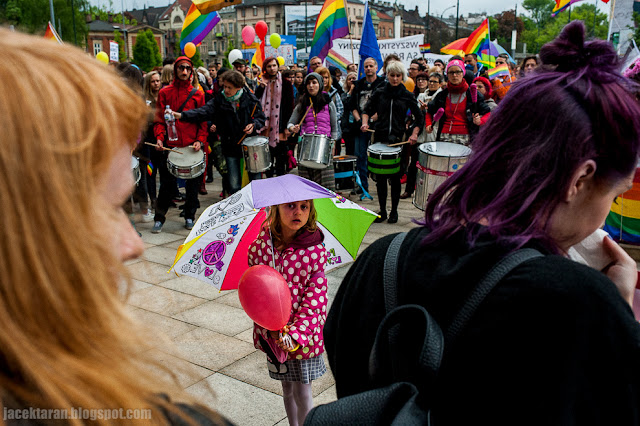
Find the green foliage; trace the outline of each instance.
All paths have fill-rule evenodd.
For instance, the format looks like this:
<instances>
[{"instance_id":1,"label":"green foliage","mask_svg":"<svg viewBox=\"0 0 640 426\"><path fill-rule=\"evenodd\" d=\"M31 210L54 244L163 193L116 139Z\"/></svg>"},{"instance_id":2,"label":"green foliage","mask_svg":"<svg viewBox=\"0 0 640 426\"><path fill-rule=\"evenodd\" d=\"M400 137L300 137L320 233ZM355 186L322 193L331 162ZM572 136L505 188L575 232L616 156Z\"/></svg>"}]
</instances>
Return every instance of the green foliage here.
<instances>
[{"instance_id":1,"label":"green foliage","mask_svg":"<svg viewBox=\"0 0 640 426\"><path fill-rule=\"evenodd\" d=\"M204 66L204 63L201 58L200 53L200 49L199 45L196 49L195 53L191 58L192 63L195 69L201 66Z\"/></svg>"},{"instance_id":2,"label":"green foliage","mask_svg":"<svg viewBox=\"0 0 640 426\"><path fill-rule=\"evenodd\" d=\"M119 56L119 62L125 62L127 58L126 57L124 47L124 41L120 32L120 31L115 30L114 33L114 41L118 43L119 47L118 58Z\"/></svg>"},{"instance_id":3,"label":"green foliage","mask_svg":"<svg viewBox=\"0 0 640 426\"><path fill-rule=\"evenodd\" d=\"M634 29L634 35L633 37L636 43L636 44L640 45L640 13L634 11L633 16L634 26L633 31Z\"/></svg>"},{"instance_id":4,"label":"green foliage","mask_svg":"<svg viewBox=\"0 0 640 426\"><path fill-rule=\"evenodd\" d=\"M49 0L0 0L0 24L11 24L21 31L34 34L44 34L50 17ZM89 9L89 4L87 0L74 0L74 8L71 7L71 1L65 0L53 0L53 4L56 22L52 23L63 40L68 43L74 44L74 28L73 21L75 17L76 38L79 45L84 45L88 31L84 16L84 11ZM60 21L60 29L58 23Z\"/></svg>"},{"instance_id":5,"label":"green foliage","mask_svg":"<svg viewBox=\"0 0 640 426\"><path fill-rule=\"evenodd\" d=\"M157 66L162 66L162 59L158 45L151 30L147 29L146 31L137 32L136 41L133 47L133 62L143 71L148 72Z\"/></svg>"},{"instance_id":6,"label":"green foliage","mask_svg":"<svg viewBox=\"0 0 640 426\"><path fill-rule=\"evenodd\" d=\"M521 35L524 29L524 23L520 16L515 18L515 10L508 10L489 18L490 22L491 39L497 39L499 44L504 47L505 46L511 46L512 31L514 28L514 18L516 19L515 28L519 36Z\"/></svg>"},{"instance_id":7,"label":"green foliage","mask_svg":"<svg viewBox=\"0 0 640 426\"><path fill-rule=\"evenodd\" d=\"M222 66L227 68L229 69L233 69L232 64L230 64L228 60L229 54L231 51L235 49L234 39L229 38L228 46L224 53L224 55L222 61Z\"/></svg>"}]
</instances>

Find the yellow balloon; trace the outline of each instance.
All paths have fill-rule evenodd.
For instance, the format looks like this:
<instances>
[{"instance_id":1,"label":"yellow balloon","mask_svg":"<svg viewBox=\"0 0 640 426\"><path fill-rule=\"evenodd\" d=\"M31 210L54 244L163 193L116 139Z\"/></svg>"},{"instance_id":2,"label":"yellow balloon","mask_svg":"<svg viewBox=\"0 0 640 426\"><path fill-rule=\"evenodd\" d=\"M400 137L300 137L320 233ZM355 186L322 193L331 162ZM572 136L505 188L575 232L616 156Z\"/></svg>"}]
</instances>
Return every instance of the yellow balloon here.
<instances>
[{"instance_id":1,"label":"yellow balloon","mask_svg":"<svg viewBox=\"0 0 640 426\"><path fill-rule=\"evenodd\" d=\"M404 83L405 86L409 92L413 92L413 91L415 88L415 84L413 80L414 79L408 78L407 79Z\"/></svg>"},{"instance_id":2,"label":"yellow balloon","mask_svg":"<svg viewBox=\"0 0 640 426\"><path fill-rule=\"evenodd\" d=\"M190 42L189 42L185 44L184 51L185 55L190 58L194 56L196 52L196 47L194 43Z\"/></svg>"},{"instance_id":3,"label":"yellow balloon","mask_svg":"<svg viewBox=\"0 0 640 426\"><path fill-rule=\"evenodd\" d=\"M109 62L109 57L105 52L101 51L96 55L96 59L101 62L105 64L108 64Z\"/></svg>"},{"instance_id":4,"label":"yellow balloon","mask_svg":"<svg viewBox=\"0 0 640 426\"><path fill-rule=\"evenodd\" d=\"M279 56L276 58L279 65L279 66L283 66L285 63L285 59L281 56Z\"/></svg>"}]
</instances>

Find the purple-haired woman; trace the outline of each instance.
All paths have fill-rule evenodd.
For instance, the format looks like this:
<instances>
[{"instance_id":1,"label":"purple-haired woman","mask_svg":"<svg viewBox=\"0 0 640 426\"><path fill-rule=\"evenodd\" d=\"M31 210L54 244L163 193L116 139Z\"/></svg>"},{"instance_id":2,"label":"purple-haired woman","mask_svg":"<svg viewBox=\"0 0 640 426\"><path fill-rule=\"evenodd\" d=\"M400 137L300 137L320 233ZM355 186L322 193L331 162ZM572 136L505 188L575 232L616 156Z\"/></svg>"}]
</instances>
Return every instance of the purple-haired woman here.
<instances>
[{"instance_id":1,"label":"purple-haired woman","mask_svg":"<svg viewBox=\"0 0 640 426\"><path fill-rule=\"evenodd\" d=\"M542 254L515 267L489 293L453 343L446 341L442 364L434 384L415 383L422 393L430 390L431 421L436 425L638 425L640 421L640 327L630 307L637 278L636 263L608 237L601 241L600 250L612 260L602 271L569 260L567 250L596 231L602 224L615 197L631 187L640 149L640 105L634 100L627 82L620 74L618 57L610 44L603 41L584 42L584 24L575 20L552 42L541 48L541 69L516 83L473 143L473 153L465 166L441 185L428 200L424 225L409 232L400 249L397 277L398 304L418 304L427 310L447 335L451 323L480 279L500 260L518 248L534 248ZM369 358L378 327L385 314L383 265L393 234L372 244L358 259L345 278L335 298L325 328L325 341L339 399L373 388L368 374ZM407 364L412 360L410 349L425 335L415 327L397 344Z\"/></svg>"}]
</instances>

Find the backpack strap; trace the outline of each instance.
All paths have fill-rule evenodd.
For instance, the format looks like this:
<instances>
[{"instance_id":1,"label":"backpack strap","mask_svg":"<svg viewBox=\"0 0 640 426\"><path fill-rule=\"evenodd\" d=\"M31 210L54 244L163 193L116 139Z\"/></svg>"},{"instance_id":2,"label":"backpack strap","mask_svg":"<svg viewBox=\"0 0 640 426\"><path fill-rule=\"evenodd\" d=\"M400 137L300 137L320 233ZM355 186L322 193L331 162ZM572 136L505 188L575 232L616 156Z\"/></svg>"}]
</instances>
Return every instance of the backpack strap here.
<instances>
[{"instance_id":1,"label":"backpack strap","mask_svg":"<svg viewBox=\"0 0 640 426\"><path fill-rule=\"evenodd\" d=\"M195 89L194 87L189 94L187 98L184 102L176 111L177 112L181 113L184 108L189 100L190 100L197 91L196 87Z\"/></svg>"},{"instance_id":2,"label":"backpack strap","mask_svg":"<svg viewBox=\"0 0 640 426\"><path fill-rule=\"evenodd\" d=\"M386 312L389 313L397 306L398 297L397 296L397 275L399 252L402 244L408 233L404 232L396 235L390 244L387 250L384 262L383 277L384 295Z\"/></svg>"},{"instance_id":3,"label":"backpack strap","mask_svg":"<svg viewBox=\"0 0 640 426\"><path fill-rule=\"evenodd\" d=\"M449 349L452 343L471 318L479 306L495 286L511 271L516 267L527 260L543 256L538 250L530 248L518 250L509 254L492 267L479 284L474 289L463 305L462 309L458 312L446 333L447 350Z\"/></svg>"}]
</instances>

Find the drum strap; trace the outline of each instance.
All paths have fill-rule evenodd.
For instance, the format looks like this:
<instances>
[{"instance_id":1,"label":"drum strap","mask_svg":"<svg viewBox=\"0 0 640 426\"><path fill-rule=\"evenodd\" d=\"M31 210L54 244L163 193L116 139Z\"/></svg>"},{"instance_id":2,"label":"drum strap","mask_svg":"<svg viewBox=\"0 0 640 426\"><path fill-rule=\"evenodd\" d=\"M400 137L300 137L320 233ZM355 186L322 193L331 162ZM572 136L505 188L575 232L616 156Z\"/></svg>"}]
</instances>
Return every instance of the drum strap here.
<instances>
[{"instance_id":1,"label":"drum strap","mask_svg":"<svg viewBox=\"0 0 640 426\"><path fill-rule=\"evenodd\" d=\"M189 100L190 100L197 91L196 87L195 89L194 87L189 94L187 98L184 102L176 111L176 112L181 113L184 108Z\"/></svg>"},{"instance_id":2,"label":"drum strap","mask_svg":"<svg viewBox=\"0 0 640 426\"><path fill-rule=\"evenodd\" d=\"M454 174L454 172L446 171L439 171L428 168L427 168L422 165L421 165L418 160L416 163L416 167L421 171L427 174L432 175L445 177L449 177Z\"/></svg>"}]
</instances>

